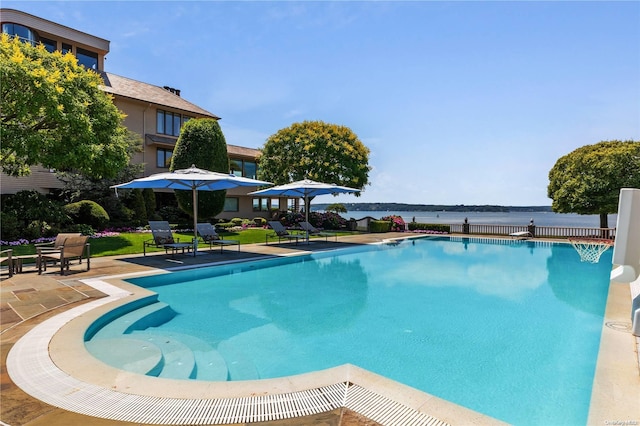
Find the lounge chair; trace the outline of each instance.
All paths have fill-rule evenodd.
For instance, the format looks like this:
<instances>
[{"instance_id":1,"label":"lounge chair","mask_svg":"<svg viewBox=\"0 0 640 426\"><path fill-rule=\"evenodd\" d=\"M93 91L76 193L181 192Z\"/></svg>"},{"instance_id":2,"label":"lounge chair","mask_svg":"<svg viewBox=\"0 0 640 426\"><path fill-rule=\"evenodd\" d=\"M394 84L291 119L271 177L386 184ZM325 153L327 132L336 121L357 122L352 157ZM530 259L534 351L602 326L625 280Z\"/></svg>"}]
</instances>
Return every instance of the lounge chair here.
<instances>
[{"instance_id":1,"label":"lounge chair","mask_svg":"<svg viewBox=\"0 0 640 426\"><path fill-rule=\"evenodd\" d=\"M8 266L8 273L9 277L12 277L14 272L13 257L12 255L13 251L12 249L6 249L8 250L4 250L0 251L0 264L6 262Z\"/></svg>"},{"instance_id":2,"label":"lounge chair","mask_svg":"<svg viewBox=\"0 0 640 426\"><path fill-rule=\"evenodd\" d=\"M509 234L509 236L513 237L514 239L525 240L529 238L532 238L532 234L528 231L522 231L520 232L514 232Z\"/></svg>"},{"instance_id":3,"label":"lounge chair","mask_svg":"<svg viewBox=\"0 0 640 426\"><path fill-rule=\"evenodd\" d=\"M169 223L166 221L149 221L149 225L152 231L153 239L149 240L143 242L143 255L146 256L146 248L147 246L151 247L164 248L167 254L171 250L172 255L180 249L184 255L185 250L190 251L194 246L190 243L180 243L178 239L174 239Z\"/></svg>"},{"instance_id":4,"label":"lounge chair","mask_svg":"<svg viewBox=\"0 0 640 426\"><path fill-rule=\"evenodd\" d=\"M269 221L268 224L272 229L275 233L267 233L265 238L267 245L269 238L273 238L277 237L279 244L282 239L286 239L290 241L294 239L297 245L299 239L301 235L290 234L282 224L278 221Z\"/></svg>"},{"instance_id":5,"label":"lounge chair","mask_svg":"<svg viewBox=\"0 0 640 426\"><path fill-rule=\"evenodd\" d=\"M220 246L220 251L222 252L224 246L234 245L238 245L238 251L240 251L240 240L224 240L216 231L212 224L208 223L197 223L197 231L198 235L202 238L204 242L210 244L210 249L215 245Z\"/></svg>"},{"instance_id":6,"label":"lounge chair","mask_svg":"<svg viewBox=\"0 0 640 426\"><path fill-rule=\"evenodd\" d=\"M335 237L336 242L337 240L338 234L333 232L329 232L317 229L312 225L308 222L304 221L300 223L300 227L301 225L302 229L309 233L309 235L313 235L323 237L324 237L327 242L329 237Z\"/></svg>"},{"instance_id":7,"label":"lounge chair","mask_svg":"<svg viewBox=\"0 0 640 426\"><path fill-rule=\"evenodd\" d=\"M80 265L84 256L87 260L87 271L90 271L90 246L88 242L88 236L74 236L66 238L63 244L56 249L46 249L38 248L38 260L37 258L38 273L41 274L43 269L46 271L48 261L60 262L60 271L61 275L65 275L65 270L69 271L71 260L78 259Z\"/></svg>"}]
</instances>

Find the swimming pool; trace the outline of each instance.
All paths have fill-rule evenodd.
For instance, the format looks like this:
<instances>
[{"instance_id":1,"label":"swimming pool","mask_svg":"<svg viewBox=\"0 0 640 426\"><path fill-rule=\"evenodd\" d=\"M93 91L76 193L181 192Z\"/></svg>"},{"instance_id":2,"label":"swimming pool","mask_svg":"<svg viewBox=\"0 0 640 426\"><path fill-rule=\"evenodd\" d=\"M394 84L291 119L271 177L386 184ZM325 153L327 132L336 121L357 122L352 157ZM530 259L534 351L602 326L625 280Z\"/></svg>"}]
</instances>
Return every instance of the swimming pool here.
<instances>
[{"instance_id":1,"label":"swimming pool","mask_svg":"<svg viewBox=\"0 0 640 426\"><path fill-rule=\"evenodd\" d=\"M611 266L610 250L596 265L581 263L575 250L567 244L441 237L407 240L395 245L383 245L289 258L200 269L132 280L134 284L153 289L169 307L151 321L140 322L127 334L138 339L161 336L184 342L202 356L205 346L214 350L196 370L206 375L210 363L217 372L224 363L226 376L232 380L279 377L351 363L483 413L514 424L582 424L586 423Z\"/></svg>"}]
</instances>

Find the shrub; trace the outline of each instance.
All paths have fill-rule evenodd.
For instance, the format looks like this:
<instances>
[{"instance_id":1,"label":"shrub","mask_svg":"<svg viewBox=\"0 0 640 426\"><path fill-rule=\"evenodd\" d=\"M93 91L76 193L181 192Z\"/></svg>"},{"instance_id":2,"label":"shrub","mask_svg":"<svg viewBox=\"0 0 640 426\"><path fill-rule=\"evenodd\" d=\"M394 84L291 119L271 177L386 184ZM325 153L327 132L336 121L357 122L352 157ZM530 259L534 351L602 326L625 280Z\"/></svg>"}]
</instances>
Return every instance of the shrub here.
<instances>
[{"instance_id":1,"label":"shrub","mask_svg":"<svg viewBox=\"0 0 640 426\"><path fill-rule=\"evenodd\" d=\"M320 228L337 230L346 227L347 221L336 213L330 212L321 213L317 212L310 212L309 217L309 222L314 226Z\"/></svg>"},{"instance_id":2,"label":"shrub","mask_svg":"<svg viewBox=\"0 0 640 426\"><path fill-rule=\"evenodd\" d=\"M391 228L390 226L391 231L404 231L406 230L405 223L401 216L394 215L390 215L388 216L382 217L381 220L388 221L392 222L391 223Z\"/></svg>"},{"instance_id":3,"label":"shrub","mask_svg":"<svg viewBox=\"0 0 640 426\"><path fill-rule=\"evenodd\" d=\"M75 224L80 224L89 225L94 228L103 229L108 224L110 219L108 214L100 205L93 201L89 200L85 200L69 204L64 207L67 214L71 217Z\"/></svg>"},{"instance_id":4,"label":"shrub","mask_svg":"<svg viewBox=\"0 0 640 426\"><path fill-rule=\"evenodd\" d=\"M260 217L255 217L253 220L256 225L259 226L265 226L267 222L268 221L264 218Z\"/></svg>"},{"instance_id":5,"label":"shrub","mask_svg":"<svg viewBox=\"0 0 640 426\"><path fill-rule=\"evenodd\" d=\"M0 232L2 240L15 240L20 236L18 219L15 214L10 213L0 212Z\"/></svg>"},{"instance_id":6,"label":"shrub","mask_svg":"<svg viewBox=\"0 0 640 426\"><path fill-rule=\"evenodd\" d=\"M373 220L371 221L370 222L370 232L374 233L378 233L389 232L391 229L391 222L386 220Z\"/></svg>"},{"instance_id":7,"label":"shrub","mask_svg":"<svg viewBox=\"0 0 640 426\"><path fill-rule=\"evenodd\" d=\"M408 225L409 231L430 231L435 232L450 233L450 226L443 224L431 224L411 222Z\"/></svg>"},{"instance_id":8,"label":"shrub","mask_svg":"<svg viewBox=\"0 0 640 426\"><path fill-rule=\"evenodd\" d=\"M171 223L176 223L185 221L188 217L181 209L176 206L164 206L159 209L158 213L161 217L163 219Z\"/></svg>"},{"instance_id":9,"label":"shrub","mask_svg":"<svg viewBox=\"0 0 640 426\"><path fill-rule=\"evenodd\" d=\"M87 224L73 224L75 225L71 226L69 230L72 232L78 232L82 234L83 235L91 236L95 234L95 231L92 226L91 226Z\"/></svg>"},{"instance_id":10,"label":"shrub","mask_svg":"<svg viewBox=\"0 0 640 426\"><path fill-rule=\"evenodd\" d=\"M240 226L238 225L237 225L233 222L220 222L215 225L216 227L221 229L226 230L235 226Z\"/></svg>"}]
</instances>

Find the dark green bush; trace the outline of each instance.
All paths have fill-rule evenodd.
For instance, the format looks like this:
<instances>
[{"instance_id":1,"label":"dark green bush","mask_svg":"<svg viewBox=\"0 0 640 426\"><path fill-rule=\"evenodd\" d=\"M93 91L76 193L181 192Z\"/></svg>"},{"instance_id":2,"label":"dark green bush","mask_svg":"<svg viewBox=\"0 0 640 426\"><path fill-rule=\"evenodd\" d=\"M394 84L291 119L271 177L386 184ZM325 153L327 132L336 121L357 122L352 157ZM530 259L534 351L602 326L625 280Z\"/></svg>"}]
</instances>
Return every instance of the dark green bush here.
<instances>
[{"instance_id":1,"label":"dark green bush","mask_svg":"<svg viewBox=\"0 0 640 426\"><path fill-rule=\"evenodd\" d=\"M69 204L64 207L65 211L72 219L75 224L89 225L93 228L98 229L104 229L108 224L110 219L105 209L95 202L90 200L84 200L78 202Z\"/></svg>"},{"instance_id":2,"label":"dark green bush","mask_svg":"<svg viewBox=\"0 0 640 426\"><path fill-rule=\"evenodd\" d=\"M69 231L74 232L78 232L82 234L83 235L88 235L90 236L95 234L95 231L92 226L85 224L75 224L70 227Z\"/></svg>"},{"instance_id":3,"label":"dark green bush","mask_svg":"<svg viewBox=\"0 0 640 426\"><path fill-rule=\"evenodd\" d=\"M14 215L18 222L18 232L22 233L29 224L34 221L46 222L49 224L61 227L70 220L60 204L44 195L34 190L30 191L20 191L15 194L3 197L2 202L2 212Z\"/></svg>"},{"instance_id":4,"label":"dark green bush","mask_svg":"<svg viewBox=\"0 0 640 426\"><path fill-rule=\"evenodd\" d=\"M415 230L424 231L428 231L443 232L450 233L450 226L443 224L428 224L424 223L408 222L408 229L411 231L417 231Z\"/></svg>"},{"instance_id":5,"label":"dark green bush","mask_svg":"<svg viewBox=\"0 0 640 426\"><path fill-rule=\"evenodd\" d=\"M391 221L373 220L371 221L370 222L370 232L375 233L379 233L388 232L391 230L391 226L392 222Z\"/></svg>"},{"instance_id":6,"label":"dark green bush","mask_svg":"<svg viewBox=\"0 0 640 426\"><path fill-rule=\"evenodd\" d=\"M15 214L10 213L0 212L0 239L7 241L17 240L20 236L18 219Z\"/></svg>"},{"instance_id":7,"label":"dark green bush","mask_svg":"<svg viewBox=\"0 0 640 426\"><path fill-rule=\"evenodd\" d=\"M162 219L167 221L171 223L176 223L183 222L188 220L189 216L184 213L179 207L175 206L163 206L158 212Z\"/></svg>"}]
</instances>

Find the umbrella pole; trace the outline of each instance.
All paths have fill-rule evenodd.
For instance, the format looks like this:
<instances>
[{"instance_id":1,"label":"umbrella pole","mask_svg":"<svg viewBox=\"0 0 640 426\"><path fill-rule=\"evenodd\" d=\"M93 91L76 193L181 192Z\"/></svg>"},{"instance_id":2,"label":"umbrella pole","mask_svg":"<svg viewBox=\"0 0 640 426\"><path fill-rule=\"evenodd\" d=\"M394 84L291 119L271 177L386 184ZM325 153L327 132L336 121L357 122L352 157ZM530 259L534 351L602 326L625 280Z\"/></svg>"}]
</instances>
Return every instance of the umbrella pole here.
<instances>
[{"instance_id":1,"label":"umbrella pole","mask_svg":"<svg viewBox=\"0 0 640 426\"><path fill-rule=\"evenodd\" d=\"M311 223L309 221L308 197L306 194L304 198L305 206L305 212L306 220L307 224ZM309 244L309 230L307 226L306 232L306 236L307 244Z\"/></svg>"},{"instance_id":2,"label":"umbrella pole","mask_svg":"<svg viewBox=\"0 0 640 426\"><path fill-rule=\"evenodd\" d=\"M193 196L193 229L194 233L193 248L193 255L195 258L197 251L198 244L197 235L197 227L198 197L198 192L196 188L192 188Z\"/></svg>"}]
</instances>

